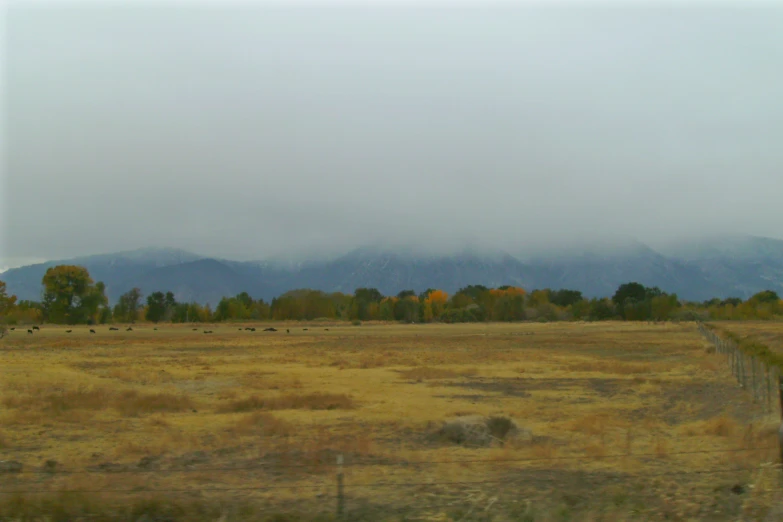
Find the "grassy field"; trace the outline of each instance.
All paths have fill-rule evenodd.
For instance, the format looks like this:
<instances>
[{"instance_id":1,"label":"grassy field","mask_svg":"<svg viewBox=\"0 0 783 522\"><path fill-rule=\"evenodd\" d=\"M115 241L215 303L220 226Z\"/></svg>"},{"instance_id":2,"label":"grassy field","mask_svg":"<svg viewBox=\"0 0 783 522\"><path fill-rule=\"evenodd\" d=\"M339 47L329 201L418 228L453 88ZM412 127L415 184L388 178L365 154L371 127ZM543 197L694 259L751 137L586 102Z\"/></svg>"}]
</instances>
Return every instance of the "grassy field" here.
<instances>
[{"instance_id":1,"label":"grassy field","mask_svg":"<svg viewBox=\"0 0 783 522\"><path fill-rule=\"evenodd\" d=\"M765 345L771 349L778 352L783 352L783 323L774 321L744 321L742 322L730 321L714 323L722 330L726 330L742 337L748 337Z\"/></svg>"},{"instance_id":2,"label":"grassy field","mask_svg":"<svg viewBox=\"0 0 783 522\"><path fill-rule=\"evenodd\" d=\"M274 325L278 332L264 332L265 325L133 326L133 331L47 326L31 335L19 327L0 342L0 460L20 462L23 473L0 473L0 518L55 511L67 520L240 520L332 518L336 510L337 456L344 456L345 518L366 520L717 520L758 519L781 498L779 471L763 464L776 459L778 417L767 417L733 381L722 360L711 354L693 324L576 323L463 325L363 325L295 323Z\"/></svg>"}]
</instances>

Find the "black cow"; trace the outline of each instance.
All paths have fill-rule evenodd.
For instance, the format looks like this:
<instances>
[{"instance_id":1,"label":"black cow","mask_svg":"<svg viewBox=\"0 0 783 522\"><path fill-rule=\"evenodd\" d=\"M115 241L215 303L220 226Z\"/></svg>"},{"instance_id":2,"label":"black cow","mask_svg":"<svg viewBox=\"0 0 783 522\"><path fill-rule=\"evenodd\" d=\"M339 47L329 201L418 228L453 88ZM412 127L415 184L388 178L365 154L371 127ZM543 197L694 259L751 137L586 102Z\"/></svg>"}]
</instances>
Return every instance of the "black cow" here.
<instances>
[{"instance_id":1,"label":"black cow","mask_svg":"<svg viewBox=\"0 0 783 522\"><path fill-rule=\"evenodd\" d=\"M33 334L33 330L29 329L27 330L28 334Z\"/></svg>"},{"instance_id":2,"label":"black cow","mask_svg":"<svg viewBox=\"0 0 783 522\"><path fill-rule=\"evenodd\" d=\"M110 327L109 330L112 331L119 331L119 328L114 327Z\"/></svg>"},{"instance_id":3,"label":"black cow","mask_svg":"<svg viewBox=\"0 0 783 522\"><path fill-rule=\"evenodd\" d=\"M65 331L67 332L65 333L70 333L73 331L70 329Z\"/></svg>"},{"instance_id":4,"label":"black cow","mask_svg":"<svg viewBox=\"0 0 783 522\"><path fill-rule=\"evenodd\" d=\"M91 329L89 330L91 334L95 334L97 332L93 329Z\"/></svg>"},{"instance_id":5,"label":"black cow","mask_svg":"<svg viewBox=\"0 0 783 522\"><path fill-rule=\"evenodd\" d=\"M40 328L37 326L33 326L32 329L35 330L39 330L40 332Z\"/></svg>"}]
</instances>

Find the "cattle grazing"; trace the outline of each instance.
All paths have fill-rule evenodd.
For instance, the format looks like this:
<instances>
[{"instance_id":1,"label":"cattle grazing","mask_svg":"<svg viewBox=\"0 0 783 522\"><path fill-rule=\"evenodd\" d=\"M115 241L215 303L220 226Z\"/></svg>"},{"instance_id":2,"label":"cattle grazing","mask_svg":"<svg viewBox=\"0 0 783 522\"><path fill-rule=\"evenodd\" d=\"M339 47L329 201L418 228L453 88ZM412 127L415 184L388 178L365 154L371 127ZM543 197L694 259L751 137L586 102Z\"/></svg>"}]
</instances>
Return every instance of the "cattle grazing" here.
<instances>
[{"instance_id":1,"label":"cattle grazing","mask_svg":"<svg viewBox=\"0 0 783 522\"><path fill-rule=\"evenodd\" d=\"M308 331L308 328L303 328L303 331Z\"/></svg>"},{"instance_id":2,"label":"cattle grazing","mask_svg":"<svg viewBox=\"0 0 783 522\"><path fill-rule=\"evenodd\" d=\"M132 331L134 330L130 327L129 327L125 330L128 331Z\"/></svg>"},{"instance_id":3,"label":"cattle grazing","mask_svg":"<svg viewBox=\"0 0 783 522\"><path fill-rule=\"evenodd\" d=\"M159 329L156 327L154 327L154 330L156 331Z\"/></svg>"},{"instance_id":4,"label":"cattle grazing","mask_svg":"<svg viewBox=\"0 0 783 522\"><path fill-rule=\"evenodd\" d=\"M329 331L329 329L327 328L323 329L326 331Z\"/></svg>"},{"instance_id":5,"label":"cattle grazing","mask_svg":"<svg viewBox=\"0 0 783 522\"><path fill-rule=\"evenodd\" d=\"M276 332L277 330L276 328L270 327L265 329L262 331Z\"/></svg>"},{"instance_id":6,"label":"cattle grazing","mask_svg":"<svg viewBox=\"0 0 783 522\"><path fill-rule=\"evenodd\" d=\"M289 333L290 333L290 329L286 329L286 332Z\"/></svg>"},{"instance_id":7,"label":"cattle grazing","mask_svg":"<svg viewBox=\"0 0 783 522\"><path fill-rule=\"evenodd\" d=\"M256 328L252 327L254 328L250 328L250 331L255 332L256 330Z\"/></svg>"},{"instance_id":8,"label":"cattle grazing","mask_svg":"<svg viewBox=\"0 0 783 522\"><path fill-rule=\"evenodd\" d=\"M213 331L204 330L204 332L202 333L207 334L211 334L212 332Z\"/></svg>"},{"instance_id":9,"label":"cattle grazing","mask_svg":"<svg viewBox=\"0 0 783 522\"><path fill-rule=\"evenodd\" d=\"M15 327L11 327L10 330L13 331L15 330Z\"/></svg>"},{"instance_id":10,"label":"cattle grazing","mask_svg":"<svg viewBox=\"0 0 783 522\"><path fill-rule=\"evenodd\" d=\"M238 328L238 331L242 331L243 329L242 328Z\"/></svg>"},{"instance_id":11,"label":"cattle grazing","mask_svg":"<svg viewBox=\"0 0 783 522\"><path fill-rule=\"evenodd\" d=\"M73 331L70 329L65 331L67 332L65 333L70 333Z\"/></svg>"},{"instance_id":12,"label":"cattle grazing","mask_svg":"<svg viewBox=\"0 0 783 522\"><path fill-rule=\"evenodd\" d=\"M114 327L110 327L109 330L112 331L119 331L119 328Z\"/></svg>"},{"instance_id":13,"label":"cattle grazing","mask_svg":"<svg viewBox=\"0 0 783 522\"><path fill-rule=\"evenodd\" d=\"M91 329L89 330L91 334L95 334L97 332L93 329Z\"/></svg>"},{"instance_id":14,"label":"cattle grazing","mask_svg":"<svg viewBox=\"0 0 783 522\"><path fill-rule=\"evenodd\" d=\"M193 328L192 331L197 331L198 329L197 328Z\"/></svg>"},{"instance_id":15,"label":"cattle grazing","mask_svg":"<svg viewBox=\"0 0 783 522\"><path fill-rule=\"evenodd\" d=\"M40 332L40 328L37 326L33 326L32 329L35 330L39 330Z\"/></svg>"},{"instance_id":16,"label":"cattle grazing","mask_svg":"<svg viewBox=\"0 0 783 522\"><path fill-rule=\"evenodd\" d=\"M28 334L33 334L33 330L29 329L27 330Z\"/></svg>"}]
</instances>

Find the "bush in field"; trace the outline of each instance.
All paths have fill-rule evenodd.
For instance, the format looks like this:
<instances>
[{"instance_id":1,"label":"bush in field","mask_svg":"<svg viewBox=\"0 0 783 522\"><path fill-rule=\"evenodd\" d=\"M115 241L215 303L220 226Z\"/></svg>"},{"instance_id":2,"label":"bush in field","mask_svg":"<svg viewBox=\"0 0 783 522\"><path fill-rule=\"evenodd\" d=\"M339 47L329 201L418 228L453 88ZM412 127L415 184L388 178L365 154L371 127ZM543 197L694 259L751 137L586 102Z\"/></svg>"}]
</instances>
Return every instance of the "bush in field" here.
<instances>
[{"instance_id":1,"label":"bush in field","mask_svg":"<svg viewBox=\"0 0 783 522\"><path fill-rule=\"evenodd\" d=\"M503 416L495 416L488 418L480 416L466 416L446 421L436 434L439 439L456 444L474 446L488 446L494 441L504 441L511 435L519 431L518 427L510 418Z\"/></svg>"},{"instance_id":2,"label":"bush in field","mask_svg":"<svg viewBox=\"0 0 783 522\"><path fill-rule=\"evenodd\" d=\"M493 416L487 419L486 424L490 435L497 439L504 440L508 434L517 429L516 424L510 418L502 416Z\"/></svg>"}]
</instances>

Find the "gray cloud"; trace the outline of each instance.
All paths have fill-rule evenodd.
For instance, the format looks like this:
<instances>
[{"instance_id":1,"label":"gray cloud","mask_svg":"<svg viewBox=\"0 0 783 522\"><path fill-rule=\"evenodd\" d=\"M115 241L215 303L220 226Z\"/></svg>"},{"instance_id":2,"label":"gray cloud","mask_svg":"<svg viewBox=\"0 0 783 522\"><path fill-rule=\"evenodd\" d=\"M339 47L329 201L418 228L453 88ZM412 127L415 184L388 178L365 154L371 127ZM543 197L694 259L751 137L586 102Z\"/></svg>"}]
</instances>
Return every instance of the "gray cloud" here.
<instances>
[{"instance_id":1,"label":"gray cloud","mask_svg":"<svg viewBox=\"0 0 783 522\"><path fill-rule=\"evenodd\" d=\"M12 8L7 11L5 129L7 155L2 188L2 259L53 258L150 246L175 246L217 256L250 259L283 252L333 252L371 243L424 245L437 250L458 248L467 242L519 252L542 246L603 237L633 237L649 242L728 231L782 237L783 93L781 8L731 4L619 8L604 4L565 7L415 8L192 6L171 3L139 6Z\"/></svg>"}]
</instances>

